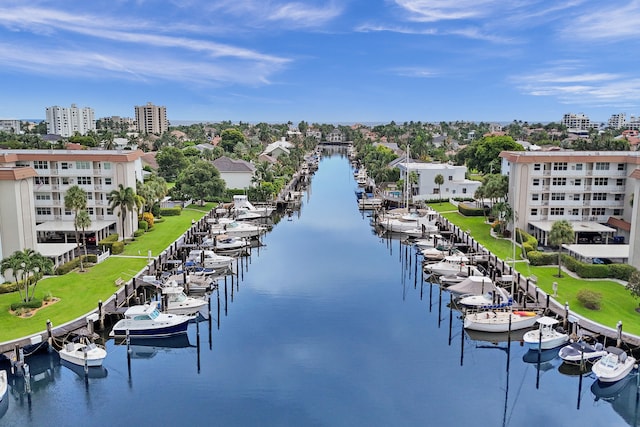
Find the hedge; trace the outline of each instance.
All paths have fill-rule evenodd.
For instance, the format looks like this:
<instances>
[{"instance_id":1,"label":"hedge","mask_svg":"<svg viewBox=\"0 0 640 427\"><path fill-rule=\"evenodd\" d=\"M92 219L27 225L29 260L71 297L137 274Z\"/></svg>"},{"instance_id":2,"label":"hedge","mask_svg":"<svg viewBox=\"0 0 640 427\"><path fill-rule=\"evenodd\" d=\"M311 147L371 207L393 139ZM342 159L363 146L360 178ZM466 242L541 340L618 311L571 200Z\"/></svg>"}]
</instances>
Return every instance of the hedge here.
<instances>
[{"instance_id":1,"label":"hedge","mask_svg":"<svg viewBox=\"0 0 640 427\"><path fill-rule=\"evenodd\" d=\"M147 221L141 220L138 224L138 229L143 231L144 232L145 230L146 232L149 227L149 225Z\"/></svg>"},{"instance_id":2,"label":"hedge","mask_svg":"<svg viewBox=\"0 0 640 427\"><path fill-rule=\"evenodd\" d=\"M122 241L116 241L118 242L113 242L111 246L111 253L114 254L119 254L123 252L125 243Z\"/></svg>"},{"instance_id":3,"label":"hedge","mask_svg":"<svg viewBox=\"0 0 640 427\"><path fill-rule=\"evenodd\" d=\"M136 230L133 235L135 236L133 237L139 237L145 234L145 230L140 228L141 229Z\"/></svg>"},{"instance_id":4,"label":"hedge","mask_svg":"<svg viewBox=\"0 0 640 427\"><path fill-rule=\"evenodd\" d=\"M13 303L10 305L11 311L15 311L21 308L34 309L42 307L43 302L39 299L34 298L27 302L21 302Z\"/></svg>"},{"instance_id":5,"label":"hedge","mask_svg":"<svg viewBox=\"0 0 640 427\"><path fill-rule=\"evenodd\" d=\"M463 215L468 216L484 216L485 214L485 209L481 207L479 208L474 207L470 207L464 203L460 203L458 206L458 212Z\"/></svg>"},{"instance_id":6,"label":"hedge","mask_svg":"<svg viewBox=\"0 0 640 427\"><path fill-rule=\"evenodd\" d=\"M161 208L160 211L160 215L163 216L177 216L181 215L182 209L182 207L178 206L170 208Z\"/></svg>"},{"instance_id":7,"label":"hedge","mask_svg":"<svg viewBox=\"0 0 640 427\"><path fill-rule=\"evenodd\" d=\"M82 258L84 263L97 263L97 255L93 254L88 254L86 257L83 255L72 260L66 263L59 266L55 271L55 275L63 275L71 271L80 266L80 259Z\"/></svg>"},{"instance_id":8,"label":"hedge","mask_svg":"<svg viewBox=\"0 0 640 427\"><path fill-rule=\"evenodd\" d=\"M118 233L113 233L98 242L98 246L100 246L102 250L106 250L108 249L112 251L112 245L113 243L118 241L119 237Z\"/></svg>"},{"instance_id":9,"label":"hedge","mask_svg":"<svg viewBox=\"0 0 640 427\"><path fill-rule=\"evenodd\" d=\"M12 282L14 283L6 283L0 284L0 294L16 292L18 290L18 286L17 282Z\"/></svg>"},{"instance_id":10,"label":"hedge","mask_svg":"<svg viewBox=\"0 0 640 427\"><path fill-rule=\"evenodd\" d=\"M582 262L564 252L562 255L562 266L568 270L573 272L582 278L610 278L628 281L631 275L637 268L627 264L595 264ZM535 251L530 251L527 255L531 265L537 266L548 265L557 265L558 256L558 252L550 253Z\"/></svg>"}]
</instances>

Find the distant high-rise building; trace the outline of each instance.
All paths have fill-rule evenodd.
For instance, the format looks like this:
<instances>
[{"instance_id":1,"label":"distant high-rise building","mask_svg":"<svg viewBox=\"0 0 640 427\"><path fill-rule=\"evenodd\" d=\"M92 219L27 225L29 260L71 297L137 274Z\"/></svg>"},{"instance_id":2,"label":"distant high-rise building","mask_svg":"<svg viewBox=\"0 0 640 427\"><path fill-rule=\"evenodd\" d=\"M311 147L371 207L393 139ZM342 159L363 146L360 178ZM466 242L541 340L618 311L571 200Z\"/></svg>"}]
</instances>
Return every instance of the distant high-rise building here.
<instances>
[{"instance_id":1,"label":"distant high-rise building","mask_svg":"<svg viewBox=\"0 0 640 427\"><path fill-rule=\"evenodd\" d=\"M89 107L79 108L75 104L71 104L70 108L57 106L47 107L46 112L47 132L65 137L73 136L76 132L81 135L85 135L90 131L96 131L95 114L93 109Z\"/></svg>"},{"instance_id":2,"label":"distant high-rise building","mask_svg":"<svg viewBox=\"0 0 640 427\"><path fill-rule=\"evenodd\" d=\"M20 120L14 119L0 119L0 131L2 131L10 133L16 133L14 134L20 133L21 129L21 124Z\"/></svg>"},{"instance_id":3,"label":"distant high-rise building","mask_svg":"<svg viewBox=\"0 0 640 427\"><path fill-rule=\"evenodd\" d=\"M144 106L135 106L135 117L138 131L141 133L154 134L161 134L168 130L169 124L166 113L166 106L155 106L150 101Z\"/></svg>"},{"instance_id":4,"label":"distant high-rise building","mask_svg":"<svg viewBox=\"0 0 640 427\"><path fill-rule=\"evenodd\" d=\"M612 128L613 129L619 129L625 127L626 123L626 114L624 113L621 113L617 114L612 114L608 121L608 127Z\"/></svg>"},{"instance_id":5,"label":"distant high-rise building","mask_svg":"<svg viewBox=\"0 0 640 427\"><path fill-rule=\"evenodd\" d=\"M592 123L588 116L582 113L578 114L568 113L564 115L561 124L567 127L569 132L576 131L587 131L592 128L598 128L598 123Z\"/></svg>"}]
</instances>

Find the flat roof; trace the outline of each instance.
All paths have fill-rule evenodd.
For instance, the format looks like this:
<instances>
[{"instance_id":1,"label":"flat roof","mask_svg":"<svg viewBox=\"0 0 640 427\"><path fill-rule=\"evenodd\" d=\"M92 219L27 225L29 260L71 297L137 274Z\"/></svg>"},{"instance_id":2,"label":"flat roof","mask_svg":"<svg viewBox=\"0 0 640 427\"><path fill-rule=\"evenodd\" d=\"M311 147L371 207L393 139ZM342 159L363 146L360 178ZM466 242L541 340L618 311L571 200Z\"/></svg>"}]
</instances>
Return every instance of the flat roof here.
<instances>
[{"instance_id":1,"label":"flat roof","mask_svg":"<svg viewBox=\"0 0 640 427\"><path fill-rule=\"evenodd\" d=\"M573 228L574 232L615 232L618 231L614 228L606 226L596 222L584 221L569 221ZM549 232L556 221L530 221L529 224L545 232Z\"/></svg>"},{"instance_id":2,"label":"flat roof","mask_svg":"<svg viewBox=\"0 0 640 427\"><path fill-rule=\"evenodd\" d=\"M78 246L74 243L37 243L37 252L38 252L45 257L57 257L65 254L73 250Z\"/></svg>"},{"instance_id":3,"label":"flat roof","mask_svg":"<svg viewBox=\"0 0 640 427\"><path fill-rule=\"evenodd\" d=\"M47 221L40 224L36 225L36 232L75 232L74 223L73 221ZM93 232L101 230L107 228L116 223L116 220L92 220L92 221L89 227L85 229L85 232Z\"/></svg>"},{"instance_id":4,"label":"flat roof","mask_svg":"<svg viewBox=\"0 0 640 427\"><path fill-rule=\"evenodd\" d=\"M629 259L629 244L572 244L570 245L563 245L564 248L580 256L587 258L598 258L621 259Z\"/></svg>"}]
</instances>

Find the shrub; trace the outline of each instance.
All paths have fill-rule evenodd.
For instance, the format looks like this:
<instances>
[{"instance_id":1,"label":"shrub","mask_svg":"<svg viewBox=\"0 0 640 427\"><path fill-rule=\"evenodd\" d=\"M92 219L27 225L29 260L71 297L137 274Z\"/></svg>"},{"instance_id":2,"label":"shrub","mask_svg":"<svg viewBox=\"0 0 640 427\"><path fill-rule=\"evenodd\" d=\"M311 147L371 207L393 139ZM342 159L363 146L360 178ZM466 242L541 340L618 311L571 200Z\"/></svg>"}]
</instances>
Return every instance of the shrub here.
<instances>
[{"instance_id":1,"label":"shrub","mask_svg":"<svg viewBox=\"0 0 640 427\"><path fill-rule=\"evenodd\" d=\"M583 289L577 292L577 298L578 300L585 308L593 310L600 310L600 302L602 298L602 294L587 289Z\"/></svg>"},{"instance_id":2,"label":"shrub","mask_svg":"<svg viewBox=\"0 0 640 427\"><path fill-rule=\"evenodd\" d=\"M123 252L124 250L124 242L122 241L116 241L118 242L113 242L111 246L111 253L114 254L119 254Z\"/></svg>"},{"instance_id":3,"label":"shrub","mask_svg":"<svg viewBox=\"0 0 640 427\"><path fill-rule=\"evenodd\" d=\"M15 292L18 290L18 286L17 282L12 282L14 283L6 283L0 284L0 294L5 293L10 293Z\"/></svg>"},{"instance_id":4,"label":"shrub","mask_svg":"<svg viewBox=\"0 0 640 427\"><path fill-rule=\"evenodd\" d=\"M55 275L63 275L79 267L80 265L80 257L78 257L66 263L59 266L55 271ZM83 263L93 263L97 262L97 255L93 254L86 256L82 255Z\"/></svg>"},{"instance_id":5,"label":"shrub","mask_svg":"<svg viewBox=\"0 0 640 427\"><path fill-rule=\"evenodd\" d=\"M105 251L108 249L113 253L112 246L113 243L118 241L119 237L118 233L114 233L99 241L98 244L101 248L101 249Z\"/></svg>"},{"instance_id":6,"label":"shrub","mask_svg":"<svg viewBox=\"0 0 640 427\"><path fill-rule=\"evenodd\" d=\"M169 208L161 208L160 211L160 215L163 216L177 216L181 215L182 208L179 206L175 206L177 207Z\"/></svg>"},{"instance_id":7,"label":"shrub","mask_svg":"<svg viewBox=\"0 0 640 427\"><path fill-rule=\"evenodd\" d=\"M148 212L144 212L142 215L142 219L148 226L145 230L148 228L152 228L154 224L154 216L152 213Z\"/></svg>"},{"instance_id":8,"label":"shrub","mask_svg":"<svg viewBox=\"0 0 640 427\"><path fill-rule=\"evenodd\" d=\"M149 227L148 223L145 221L139 221L138 226L139 230L145 231L146 232Z\"/></svg>"},{"instance_id":9,"label":"shrub","mask_svg":"<svg viewBox=\"0 0 640 427\"><path fill-rule=\"evenodd\" d=\"M531 265L536 266L548 265L552 265L557 264L557 253L549 253L536 251L528 252L527 256Z\"/></svg>"},{"instance_id":10,"label":"shrub","mask_svg":"<svg viewBox=\"0 0 640 427\"><path fill-rule=\"evenodd\" d=\"M481 207L476 208L464 203L459 203L458 208L459 213L465 216L484 216L485 212L483 208Z\"/></svg>"},{"instance_id":11,"label":"shrub","mask_svg":"<svg viewBox=\"0 0 640 427\"><path fill-rule=\"evenodd\" d=\"M139 229L134 232L134 237L139 237L145 234L145 230L141 229Z\"/></svg>"},{"instance_id":12,"label":"shrub","mask_svg":"<svg viewBox=\"0 0 640 427\"><path fill-rule=\"evenodd\" d=\"M33 298L35 299L33 299L27 302L22 302L12 303L10 307L11 307L12 312L21 309L34 309L42 307L42 300Z\"/></svg>"},{"instance_id":13,"label":"shrub","mask_svg":"<svg viewBox=\"0 0 640 427\"><path fill-rule=\"evenodd\" d=\"M163 223L166 220L163 218L155 218L154 223L155 224ZM153 229L154 228L150 229L147 231L152 231Z\"/></svg>"}]
</instances>

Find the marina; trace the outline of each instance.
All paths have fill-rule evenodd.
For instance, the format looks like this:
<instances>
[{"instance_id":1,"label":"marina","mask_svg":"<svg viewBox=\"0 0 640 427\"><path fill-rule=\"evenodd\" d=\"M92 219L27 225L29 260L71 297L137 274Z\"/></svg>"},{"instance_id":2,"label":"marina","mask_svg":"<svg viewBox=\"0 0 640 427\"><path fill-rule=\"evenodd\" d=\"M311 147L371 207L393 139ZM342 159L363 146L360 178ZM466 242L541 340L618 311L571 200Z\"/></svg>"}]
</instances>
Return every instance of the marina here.
<instances>
[{"instance_id":1,"label":"marina","mask_svg":"<svg viewBox=\"0 0 640 427\"><path fill-rule=\"evenodd\" d=\"M122 408L147 408L127 411L127 423L150 423L162 425L412 425L466 425L537 426L541 425L636 426L639 422L637 373L631 373L615 392L606 393L590 371L568 376L557 350L532 351L524 344L523 335L464 330L464 315L452 305L454 295L422 272L422 254L405 239L377 234L371 225L373 210L360 210L352 195L357 184L347 157L336 154L324 157L301 200L298 214L274 221L273 228L259 237L262 245L233 260L230 274L221 275L211 288L205 315L189 323L184 334L159 339L137 338L123 344L122 337L108 338L110 320L107 313L117 313L125 302L148 291L140 277L167 274L186 277L177 267L202 237L212 216L204 218L135 279L128 281L119 295L101 305L90 327L85 317L64 328L91 328L103 339L108 355L99 369L86 373L65 368L56 352L28 355L29 379L12 373L8 359L0 367L9 373L8 404L0 424L34 426L60 424L109 425L122 422ZM520 291L514 299L528 310L539 309L562 316L566 309L536 288L535 284L489 256L486 263L494 284L497 270L513 277ZM443 222L449 235L454 235L480 255L484 249L458 229ZM616 341L618 330L593 331ZM50 335L59 336L58 327L51 327ZM625 336L628 346L636 344Z\"/></svg>"}]
</instances>

